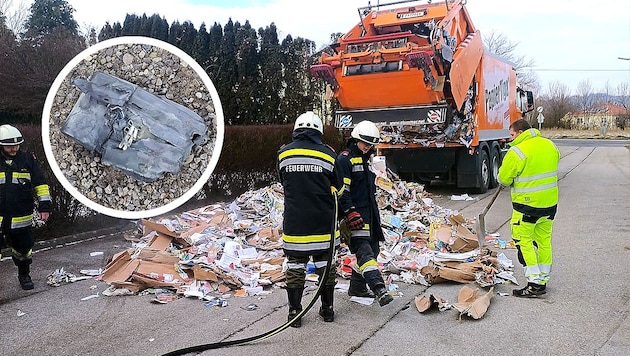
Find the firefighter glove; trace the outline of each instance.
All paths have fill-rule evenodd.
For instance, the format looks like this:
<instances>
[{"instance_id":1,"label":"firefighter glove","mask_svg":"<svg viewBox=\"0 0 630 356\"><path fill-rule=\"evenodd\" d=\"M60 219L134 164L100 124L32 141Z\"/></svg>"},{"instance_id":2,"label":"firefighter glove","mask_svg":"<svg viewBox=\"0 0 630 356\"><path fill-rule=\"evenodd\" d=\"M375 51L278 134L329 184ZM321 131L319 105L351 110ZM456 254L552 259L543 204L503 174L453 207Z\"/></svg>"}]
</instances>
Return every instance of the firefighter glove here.
<instances>
[{"instance_id":1,"label":"firefighter glove","mask_svg":"<svg viewBox=\"0 0 630 356\"><path fill-rule=\"evenodd\" d=\"M364 222L361 216L357 211L353 210L351 210L346 216L348 224L351 230L358 230L364 227Z\"/></svg>"}]
</instances>

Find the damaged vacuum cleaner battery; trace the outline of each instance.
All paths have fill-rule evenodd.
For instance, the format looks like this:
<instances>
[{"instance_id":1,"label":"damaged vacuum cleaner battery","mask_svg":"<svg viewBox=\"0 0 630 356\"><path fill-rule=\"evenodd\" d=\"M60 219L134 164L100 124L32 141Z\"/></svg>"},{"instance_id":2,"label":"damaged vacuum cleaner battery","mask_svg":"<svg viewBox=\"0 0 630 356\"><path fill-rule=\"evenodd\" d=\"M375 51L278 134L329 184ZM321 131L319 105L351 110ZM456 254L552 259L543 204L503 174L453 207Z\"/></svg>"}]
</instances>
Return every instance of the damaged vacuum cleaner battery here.
<instances>
[{"instance_id":1,"label":"damaged vacuum cleaner battery","mask_svg":"<svg viewBox=\"0 0 630 356\"><path fill-rule=\"evenodd\" d=\"M204 144L207 138L207 127L203 119L193 111L175 102L155 95L136 85L124 80L102 72L96 72L88 79L76 78L71 81L82 92L63 125L61 131L94 154L101 154L101 163L117 168L127 175L143 182L153 182L166 173L178 174L185 160L192 154L195 147Z\"/></svg>"}]
</instances>

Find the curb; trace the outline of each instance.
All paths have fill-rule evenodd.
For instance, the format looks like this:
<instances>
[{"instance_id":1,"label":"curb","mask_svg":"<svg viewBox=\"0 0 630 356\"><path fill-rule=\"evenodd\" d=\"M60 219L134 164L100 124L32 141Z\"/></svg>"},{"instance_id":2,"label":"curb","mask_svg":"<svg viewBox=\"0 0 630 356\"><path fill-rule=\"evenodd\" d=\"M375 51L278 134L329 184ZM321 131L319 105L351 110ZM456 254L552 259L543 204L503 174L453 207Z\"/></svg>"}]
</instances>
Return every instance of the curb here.
<instances>
[{"instance_id":1,"label":"curb","mask_svg":"<svg viewBox=\"0 0 630 356\"><path fill-rule=\"evenodd\" d=\"M137 227L134 221L127 221L112 227L79 233L41 241L36 241L32 251L35 252L48 249L55 246L79 242L102 237L109 236L132 231L137 228ZM11 249L7 247L0 251L0 256L11 256Z\"/></svg>"}]
</instances>

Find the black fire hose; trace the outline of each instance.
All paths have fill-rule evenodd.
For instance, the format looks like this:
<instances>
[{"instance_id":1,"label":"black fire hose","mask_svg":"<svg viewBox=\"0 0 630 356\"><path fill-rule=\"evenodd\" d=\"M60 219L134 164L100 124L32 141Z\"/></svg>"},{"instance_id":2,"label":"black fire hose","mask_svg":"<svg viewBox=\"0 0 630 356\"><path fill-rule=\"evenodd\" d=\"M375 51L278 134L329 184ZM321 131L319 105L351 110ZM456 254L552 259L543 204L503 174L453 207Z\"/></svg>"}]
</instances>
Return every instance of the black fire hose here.
<instances>
[{"instance_id":1,"label":"black fire hose","mask_svg":"<svg viewBox=\"0 0 630 356\"><path fill-rule=\"evenodd\" d=\"M322 287L328 278L330 273L337 273L331 271L332 263L334 257L337 226L338 209L337 198L337 192L335 188L331 186L331 190L334 198L335 213L331 231L331 240L329 248L329 257L327 266L322 277L319 281L319 285L315 294L306 307L293 318L286 323L267 332L254 336L236 340L224 341L188 347L163 354L163 356L167 356L184 355L190 353L201 352L206 350L217 349L246 343L264 339L279 333L289 327L295 321L300 318L308 312L316 302L321 294Z\"/></svg>"}]
</instances>

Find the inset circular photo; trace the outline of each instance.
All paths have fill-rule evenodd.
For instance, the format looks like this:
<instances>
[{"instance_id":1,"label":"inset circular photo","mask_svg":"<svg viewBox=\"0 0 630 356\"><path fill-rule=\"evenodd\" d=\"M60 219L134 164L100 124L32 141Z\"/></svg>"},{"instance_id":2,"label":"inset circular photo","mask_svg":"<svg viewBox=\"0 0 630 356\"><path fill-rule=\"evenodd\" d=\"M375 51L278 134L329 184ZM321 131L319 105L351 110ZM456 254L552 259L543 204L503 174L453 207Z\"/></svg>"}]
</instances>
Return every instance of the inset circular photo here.
<instances>
[{"instance_id":1,"label":"inset circular photo","mask_svg":"<svg viewBox=\"0 0 630 356\"><path fill-rule=\"evenodd\" d=\"M219 97L213 84L203 68L183 51L165 42L151 38L126 36L103 41L83 51L65 66L52 85L45 102L42 123L44 149L50 165L57 178L74 197L89 208L110 216L128 219L146 218L166 213L188 201L206 184L216 165L222 148L224 133L224 119Z\"/></svg>"}]
</instances>

